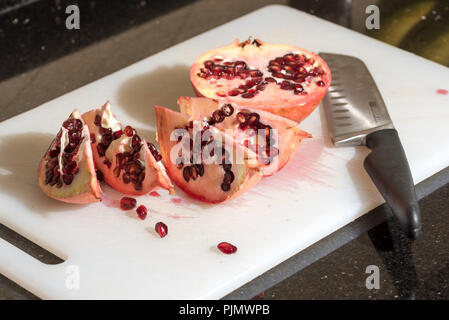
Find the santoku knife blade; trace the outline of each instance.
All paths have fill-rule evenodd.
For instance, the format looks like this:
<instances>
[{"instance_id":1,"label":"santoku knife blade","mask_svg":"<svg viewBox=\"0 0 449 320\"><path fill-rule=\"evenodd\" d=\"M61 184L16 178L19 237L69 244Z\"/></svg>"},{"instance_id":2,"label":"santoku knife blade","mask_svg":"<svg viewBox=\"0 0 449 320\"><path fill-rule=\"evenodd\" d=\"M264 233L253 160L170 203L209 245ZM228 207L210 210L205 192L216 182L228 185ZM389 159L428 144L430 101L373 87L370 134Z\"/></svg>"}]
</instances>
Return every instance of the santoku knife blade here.
<instances>
[{"instance_id":1,"label":"santoku knife blade","mask_svg":"<svg viewBox=\"0 0 449 320\"><path fill-rule=\"evenodd\" d=\"M335 146L346 146L365 145L372 150L364 162L364 167L387 203L392 209L403 229L410 238L416 239L421 231L421 216L413 181L404 150L391 120L384 102L374 80L366 66L360 59L350 56L327 53L318 54L328 63L332 74L332 83L323 100L324 111L332 140Z\"/></svg>"}]
</instances>

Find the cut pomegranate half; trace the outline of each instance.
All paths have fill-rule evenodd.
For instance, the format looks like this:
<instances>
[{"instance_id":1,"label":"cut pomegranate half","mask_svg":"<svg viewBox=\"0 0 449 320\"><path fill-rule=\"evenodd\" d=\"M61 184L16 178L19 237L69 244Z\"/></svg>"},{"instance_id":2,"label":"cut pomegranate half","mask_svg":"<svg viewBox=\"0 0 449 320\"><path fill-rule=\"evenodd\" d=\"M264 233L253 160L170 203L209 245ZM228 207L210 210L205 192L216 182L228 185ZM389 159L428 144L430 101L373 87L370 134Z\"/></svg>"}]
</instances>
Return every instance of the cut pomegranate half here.
<instances>
[{"instance_id":1,"label":"cut pomegranate half","mask_svg":"<svg viewBox=\"0 0 449 320\"><path fill-rule=\"evenodd\" d=\"M257 183L261 179L260 166L255 153L237 143L231 137L208 125L201 121L192 121L187 115L159 106L155 106L158 132L158 140L164 163L168 174L174 183L181 189L191 196L201 201L212 203L219 203L236 197Z\"/></svg>"},{"instance_id":2,"label":"cut pomegranate half","mask_svg":"<svg viewBox=\"0 0 449 320\"><path fill-rule=\"evenodd\" d=\"M311 138L311 135L297 127L297 123L289 119L261 110L238 106L237 104L205 98L185 97L179 97L178 104L182 113L186 114L197 120L205 120L209 124L230 135L238 142L248 148L257 153L259 161L264 165L263 170L263 175L271 175L285 166L285 164L296 154L303 138Z\"/></svg>"},{"instance_id":3,"label":"cut pomegranate half","mask_svg":"<svg viewBox=\"0 0 449 320\"><path fill-rule=\"evenodd\" d=\"M308 116L318 105L324 96L331 82L331 75L330 70L324 60L317 55L307 50L292 45L264 43L257 39L251 39L241 43L237 39L230 45L209 51L198 58L191 67L190 80L197 95L217 99L225 99L236 103L241 106L265 110L293 120L299 122Z\"/></svg>"},{"instance_id":4,"label":"cut pomegranate half","mask_svg":"<svg viewBox=\"0 0 449 320\"><path fill-rule=\"evenodd\" d=\"M70 116L63 124L59 132L44 155L38 167L38 184L45 194L55 199L69 203L79 203L81 204L95 202L101 200L101 190L100 185L96 177L96 173L92 154L90 136L88 128L85 124L78 110L74 110Z\"/></svg>"},{"instance_id":5,"label":"cut pomegranate half","mask_svg":"<svg viewBox=\"0 0 449 320\"><path fill-rule=\"evenodd\" d=\"M92 144L92 151L96 167L102 172L105 182L115 189L125 194L134 195L142 195L150 192L160 187L168 190L172 193L172 185L166 173L162 162L160 153L152 143L148 143L137 134L136 130L129 126L123 127L112 113L110 104L108 101L101 109L93 110L88 112L83 115L85 121L94 137L96 142Z\"/></svg>"}]
</instances>

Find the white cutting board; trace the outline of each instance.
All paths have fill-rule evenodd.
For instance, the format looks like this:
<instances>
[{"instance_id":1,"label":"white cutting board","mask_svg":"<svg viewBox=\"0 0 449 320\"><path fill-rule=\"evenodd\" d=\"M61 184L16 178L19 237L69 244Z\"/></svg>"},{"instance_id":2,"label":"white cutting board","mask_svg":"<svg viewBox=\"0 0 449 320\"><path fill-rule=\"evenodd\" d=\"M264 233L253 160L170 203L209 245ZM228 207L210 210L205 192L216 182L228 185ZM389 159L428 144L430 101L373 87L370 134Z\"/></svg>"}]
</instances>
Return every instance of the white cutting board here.
<instances>
[{"instance_id":1,"label":"white cutting board","mask_svg":"<svg viewBox=\"0 0 449 320\"><path fill-rule=\"evenodd\" d=\"M46 197L38 188L35 175L38 162L61 123L76 106L82 112L111 100L116 115L125 123L131 123L147 138L154 138L155 124L152 105L159 104L175 108L178 95L193 95L188 78L189 67L197 56L210 49L253 35L266 41L298 45L317 52L322 51L355 55L365 61L375 78L399 133L408 157L416 184L449 165L449 95L436 94L437 88L449 89L449 69L333 24L287 7L269 6L205 33L2 123L0 129L0 222L66 260L60 265L45 265L0 238L0 272L41 298L180 298L191 299L220 298L235 289L382 203L382 199L363 169L362 162L368 151L365 147L334 149L331 144L319 109L300 125L315 137L305 142L295 158L278 174L263 181L241 197L222 205L206 205L189 199L180 191L173 197L162 191L160 198L144 196L138 198L138 202L149 206L149 217L141 222L133 212L125 213L119 210L115 201L122 196L105 186L105 202L82 206L63 204ZM237 254L227 256L217 251L216 244L226 240L238 246ZM153 230L156 221L164 221L169 229L169 235L161 240ZM76 277L79 270L79 290L73 281ZM181 203L171 202L173 198L181 199Z\"/></svg>"}]
</instances>

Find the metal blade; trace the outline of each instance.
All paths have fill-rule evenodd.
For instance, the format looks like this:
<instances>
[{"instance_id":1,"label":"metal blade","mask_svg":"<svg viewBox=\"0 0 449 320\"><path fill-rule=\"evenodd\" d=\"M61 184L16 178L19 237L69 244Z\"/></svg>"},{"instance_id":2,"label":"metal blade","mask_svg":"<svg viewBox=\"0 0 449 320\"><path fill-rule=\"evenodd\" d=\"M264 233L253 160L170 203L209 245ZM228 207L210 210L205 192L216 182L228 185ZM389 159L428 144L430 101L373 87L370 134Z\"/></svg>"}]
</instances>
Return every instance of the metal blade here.
<instances>
[{"instance_id":1,"label":"metal blade","mask_svg":"<svg viewBox=\"0 0 449 320\"><path fill-rule=\"evenodd\" d=\"M332 82L330 87L323 100L323 105L329 130L334 144L336 146L364 145L366 135L375 131L387 128L394 128L384 102L372 76L366 66L360 59L350 56L326 53L318 53L328 64L331 70L332 78Z\"/></svg>"}]
</instances>

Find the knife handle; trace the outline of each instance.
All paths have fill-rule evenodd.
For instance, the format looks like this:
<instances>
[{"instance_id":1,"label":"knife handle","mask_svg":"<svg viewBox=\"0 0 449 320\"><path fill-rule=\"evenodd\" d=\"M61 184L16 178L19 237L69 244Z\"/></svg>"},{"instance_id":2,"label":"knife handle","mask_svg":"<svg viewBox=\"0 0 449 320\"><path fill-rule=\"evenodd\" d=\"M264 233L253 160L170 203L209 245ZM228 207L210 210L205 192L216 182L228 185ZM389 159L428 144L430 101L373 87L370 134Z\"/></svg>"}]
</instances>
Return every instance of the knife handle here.
<instances>
[{"instance_id":1,"label":"knife handle","mask_svg":"<svg viewBox=\"0 0 449 320\"><path fill-rule=\"evenodd\" d=\"M421 215L411 174L408 162L397 132L395 129L384 129L366 135L366 146L371 149L371 152L366 158L364 162L365 169L390 207L397 218L402 228L409 238L414 239L418 238L421 232Z\"/></svg>"}]
</instances>

